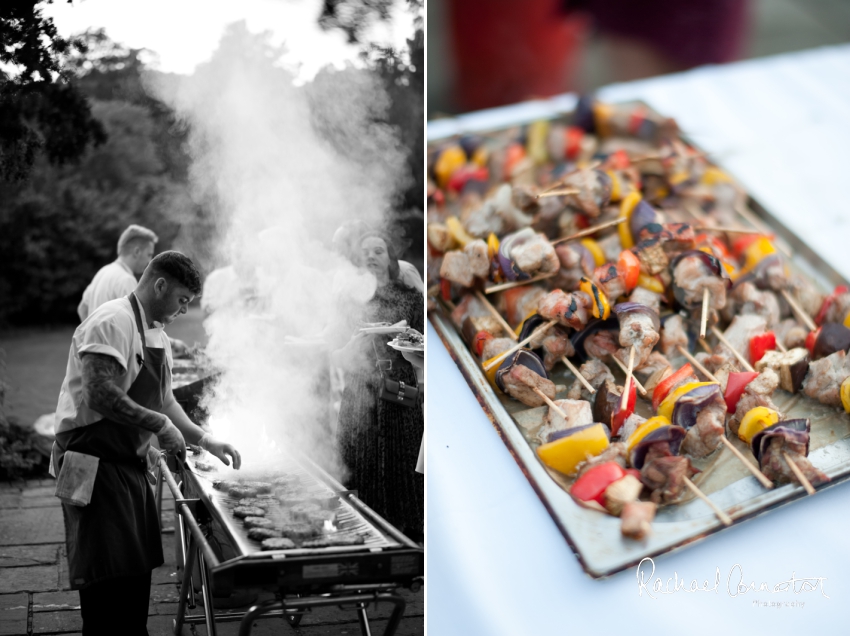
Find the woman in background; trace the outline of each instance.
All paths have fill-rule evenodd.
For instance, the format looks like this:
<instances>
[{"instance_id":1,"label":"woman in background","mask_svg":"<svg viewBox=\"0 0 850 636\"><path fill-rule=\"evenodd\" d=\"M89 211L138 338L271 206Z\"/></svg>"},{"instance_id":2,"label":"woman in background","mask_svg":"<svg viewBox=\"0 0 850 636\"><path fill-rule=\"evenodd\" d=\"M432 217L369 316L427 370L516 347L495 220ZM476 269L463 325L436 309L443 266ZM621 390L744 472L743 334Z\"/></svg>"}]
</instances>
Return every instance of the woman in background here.
<instances>
[{"instance_id":1,"label":"woman in background","mask_svg":"<svg viewBox=\"0 0 850 636\"><path fill-rule=\"evenodd\" d=\"M398 351L386 345L394 335L363 334L359 331L338 354L339 363L346 370L345 383L339 420L338 441L343 461L349 472L347 486L358 491L362 500L414 541L422 541L424 514L424 477L413 470L418 458L424 427L421 392L417 404L409 408L380 398L384 378L403 382L409 386L417 386L415 369ZM359 240L361 264L377 279L376 293L359 311L359 324L381 322L394 324L406 319L408 325L421 333L424 327L423 296L400 282L398 259L390 242L378 232L368 232Z\"/></svg>"}]
</instances>

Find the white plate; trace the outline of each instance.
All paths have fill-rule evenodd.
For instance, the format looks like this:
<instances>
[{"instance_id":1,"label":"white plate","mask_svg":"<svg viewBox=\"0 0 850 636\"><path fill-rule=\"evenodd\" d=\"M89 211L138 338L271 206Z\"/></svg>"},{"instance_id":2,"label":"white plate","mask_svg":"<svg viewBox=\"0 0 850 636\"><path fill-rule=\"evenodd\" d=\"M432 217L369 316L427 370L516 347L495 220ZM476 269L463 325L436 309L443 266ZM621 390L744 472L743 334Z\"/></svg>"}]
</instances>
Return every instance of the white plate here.
<instances>
[{"instance_id":1,"label":"white plate","mask_svg":"<svg viewBox=\"0 0 850 636\"><path fill-rule=\"evenodd\" d=\"M380 326L378 327L364 327L359 330L361 333L372 334L393 334L403 332L409 328L405 326Z\"/></svg>"},{"instance_id":2,"label":"white plate","mask_svg":"<svg viewBox=\"0 0 850 636\"><path fill-rule=\"evenodd\" d=\"M401 344L394 340L387 343L387 347L388 346L399 351L406 352L424 352L424 345L414 346Z\"/></svg>"}]
</instances>

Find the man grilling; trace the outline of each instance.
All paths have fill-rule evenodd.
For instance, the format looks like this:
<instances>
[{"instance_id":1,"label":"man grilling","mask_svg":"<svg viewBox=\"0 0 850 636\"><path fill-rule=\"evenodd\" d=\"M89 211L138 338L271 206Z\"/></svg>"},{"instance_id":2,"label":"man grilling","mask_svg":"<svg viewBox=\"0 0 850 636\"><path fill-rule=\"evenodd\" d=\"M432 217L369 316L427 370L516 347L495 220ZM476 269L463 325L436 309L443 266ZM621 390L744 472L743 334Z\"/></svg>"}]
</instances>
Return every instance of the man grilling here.
<instances>
[{"instance_id":1,"label":"man grilling","mask_svg":"<svg viewBox=\"0 0 850 636\"><path fill-rule=\"evenodd\" d=\"M190 259L177 251L166 251L150 261L133 293L101 305L75 331L58 404L52 466L58 476L57 495L62 496L71 589L79 589L84 635L109 634L145 634L152 570L163 563L162 546L153 490L148 481L151 464L147 456L154 435L162 449L185 460L186 441L201 446L226 464L238 469L242 459L233 446L215 439L193 423L174 399L171 388L171 350L163 327L182 315L201 288L200 275ZM113 622L116 607L122 607L120 627ZM85 497L88 485L91 497Z\"/></svg>"}]
</instances>

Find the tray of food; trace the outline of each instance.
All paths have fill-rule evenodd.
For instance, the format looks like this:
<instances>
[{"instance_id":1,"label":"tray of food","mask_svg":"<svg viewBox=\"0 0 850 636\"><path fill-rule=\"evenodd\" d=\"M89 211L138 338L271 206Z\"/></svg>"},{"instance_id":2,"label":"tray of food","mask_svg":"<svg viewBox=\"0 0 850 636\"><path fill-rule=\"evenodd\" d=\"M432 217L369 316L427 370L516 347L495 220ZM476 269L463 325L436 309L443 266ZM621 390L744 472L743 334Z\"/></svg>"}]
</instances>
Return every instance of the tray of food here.
<instances>
[{"instance_id":1,"label":"tray of food","mask_svg":"<svg viewBox=\"0 0 850 636\"><path fill-rule=\"evenodd\" d=\"M387 345L394 349L404 352L424 352L424 335L411 328L395 337L392 341L388 342Z\"/></svg>"},{"instance_id":2,"label":"tray of food","mask_svg":"<svg viewBox=\"0 0 850 636\"><path fill-rule=\"evenodd\" d=\"M676 123L641 103L607 104L583 97L571 112L488 131L429 139L428 252L429 318L498 432L588 574L601 578L686 544L848 479L850 472L850 292L846 281L746 193L745 189L679 132Z\"/></svg>"}]
</instances>

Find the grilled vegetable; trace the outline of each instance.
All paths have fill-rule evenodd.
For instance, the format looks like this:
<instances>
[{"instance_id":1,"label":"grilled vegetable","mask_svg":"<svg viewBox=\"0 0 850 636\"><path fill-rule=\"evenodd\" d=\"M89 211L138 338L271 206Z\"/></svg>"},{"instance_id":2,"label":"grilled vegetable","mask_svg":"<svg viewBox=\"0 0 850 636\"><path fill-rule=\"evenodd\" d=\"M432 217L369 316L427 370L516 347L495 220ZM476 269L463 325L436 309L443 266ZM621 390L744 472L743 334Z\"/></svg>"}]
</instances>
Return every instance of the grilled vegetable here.
<instances>
[{"instance_id":1,"label":"grilled vegetable","mask_svg":"<svg viewBox=\"0 0 850 636\"><path fill-rule=\"evenodd\" d=\"M579 289L586 293L593 299L592 314L595 318L599 318L605 320L609 318L610 314L610 306L608 300L605 295L596 284L592 283L588 278L582 276Z\"/></svg>"},{"instance_id":2,"label":"grilled vegetable","mask_svg":"<svg viewBox=\"0 0 850 636\"><path fill-rule=\"evenodd\" d=\"M682 442L688 433L681 427L671 425L661 427L645 436L629 453L629 460L632 467L639 470L643 468L647 454L652 445L659 443L664 443L668 444L671 455L677 455Z\"/></svg>"},{"instance_id":3,"label":"grilled vegetable","mask_svg":"<svg viewBox=\"0 0 850 636\"><path fill-rule=\"evenodd\" d=\"M838 323L826 323L817 330L812 350L812 354L813 359L819 359L841 350L846 351L850 350L850 328Z\"/></svg>"},{"instance_id":4,"label":"grilled vegetable","mask_svg":"<svg viewBox=\"0 0 850 636\"><path fill-rule=\"evenodd\" d=\"M609 439L607 430L600 422L557 432L549 437L551 441L538 447L537 454L543 463L557 471L568 475L574 473L580 463L587 460L588 455L595 456L599 454L609 446Z\"/></svg>"},{"instance_id":5,"label":"grilled vegetable","mask_svg":"<svg viewBox=\"0 0 850 636\"><path fill-rule=\"evenodd\" d=\"M756 370L760 372L767 367L774 369L779 376L781 389L795 394L801 389L809 368L809 353L803 347L797 347L784 353L777 351L768 351L761 360L755 364Z\"/></svg>"},{"instance_id":6,"label":"grilled vegetable","mask_svg":"<svg viewBox=\"0 0 850 636\"><path fill-rule=\"evenodd\" d=\"M777 411L761 406L754 408L747 412L741 421L738 433L738 437L745 442L750 443L756 434L779 421L780 415Z\"/></svg>"},{"instance_id":7,"label":"grilled vegetable","mask_svg":"<svg viewBox=\"0 0 850 636\"><path fill-rule=\"evenodd\" d=\"M843 408L848 413L850 413L850 375L842 383L840 389L840 396Z\"/></svg>"},{"instance_id":8,"label":"grilled vegetable","mask_svg":"<svg viewBox=\"0 0 850 636\"><path fill-rule=\"evenodd\" d=\"M570 489L570 495L583 502L594 501L601 506L605 505L604 493L610 485L626 476L625 469L615 462L610 461L591 468L577 479Z\"/></svg>"},{"instance_id":9,"label":"grilled vegetable","mask_svg":"<svg viewBox=\"0 0 850 636\"><path fill-rule=\"evenodd\" d=\"M661 416L673 421L673 413L677 402L682 396L691 391L700 387L712 385L720 387L716 383L710 382L690 382L676 389L667 395L657 409L657 415Z\"/></svg>"},{"instance_id":10,"label":"grilled vegetable","mask_svg":"<svg viewBox=\"0 0 850 636\"><path fill-rule=\"evenodd\" d=\"M602 422L610 426L613 435L617 435L624 422L634 411L636 400L636 389L634 381L630 382L630 390L625 409L621 409L623 388L607 379L604 384L598 389L593 407L593 414L594 420Z\"/></svg>"},{"instance_id":11,"label":"grilled vegetable","mask_svg":"<svg viewBox=\"0 0 850 636\"><path fill-rule=\"evenodd\" d=\"M750 340L749 346L751 363L754 364L760 360L765 354L768 351L776 349L776 337L773 331L767 331L767 332L753 336Z\"/></svg>"},{"instance_id":12,"label":"grilled vegetable","mask_svg":"<svg viewBox=\"0 0 850 636\"><path fill-rule=\"evenodd\" d=\"M727 406L728 413L734 413L736 409L738 401L743 393L746 386L753 380L758 377L759 372L731 372L728 377L726 391L724 396Z\"/></svg>"},{"instance_id":13,"label":"grilled vegetable","mask_svg":"<svg viewBox=\"0 0 850 636\"><path fill-rule=\"evenodd\" d=\"M638 426L637 428L627 440L627 449L630 454L635 446L643 440L649 434L665 426L671 426L670 420L661 416L656 416L648 419Z\"/></svg>"}]
</instances>

